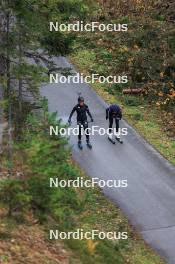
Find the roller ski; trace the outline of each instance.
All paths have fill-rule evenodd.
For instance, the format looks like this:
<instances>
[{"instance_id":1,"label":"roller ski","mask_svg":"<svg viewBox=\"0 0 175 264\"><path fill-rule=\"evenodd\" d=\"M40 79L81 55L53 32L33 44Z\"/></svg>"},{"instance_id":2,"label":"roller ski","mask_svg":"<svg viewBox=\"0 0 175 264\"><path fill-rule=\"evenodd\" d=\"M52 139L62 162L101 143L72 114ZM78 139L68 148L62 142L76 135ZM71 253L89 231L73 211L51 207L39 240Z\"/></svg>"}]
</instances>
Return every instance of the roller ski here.
<instances>
[{"instance_id":1,"label":"roller ski","mask_svg":"<svg viewBox=\"0 0 175 264\"><path fill-rule=\"evenodd\" d=\"M108 140L113 144L115 144L115 142L110 134L108 137Z\"/></svg>"},{"instance_id":2,"label":"roller ski","mask_svg":"<svg viewBox=\"0 0 175 264\"><path fill-rule=\"evenodd\" d=\"M115 136L115 138L120 144L124 144L123 143L122 139L118 136L119 137Z\"/></svg>"},{"instance_id":3,"label":"roller ski","mask_svg":"<svg viewBox=\"0 0 175 264\"><path fill-rule=\"evenodd\" d=\"M83 146L81 141L78 141L78 148L81 150L83 150Z\"/></svg>"},{"instance_id":4,"label":"roller ski","mask_svg":"<svg viewBox=\"0 0 175 264\"><path fill-rule=\"evenodd\" d=\"M92 146L90 142L88 140L87 143L87 147L90 149L92 149Z\"/></svg>"}]
</instances>

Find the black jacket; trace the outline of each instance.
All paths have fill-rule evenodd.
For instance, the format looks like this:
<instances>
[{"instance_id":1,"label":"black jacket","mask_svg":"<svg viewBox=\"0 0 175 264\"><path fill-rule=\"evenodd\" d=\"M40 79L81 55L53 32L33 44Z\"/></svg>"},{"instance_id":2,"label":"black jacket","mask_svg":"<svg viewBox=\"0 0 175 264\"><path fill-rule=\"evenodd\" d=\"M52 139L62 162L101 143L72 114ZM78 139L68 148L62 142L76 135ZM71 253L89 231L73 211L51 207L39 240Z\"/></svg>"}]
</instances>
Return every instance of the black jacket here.
<instances>
[{"instance_id":1,"label":"black jacket","mask_svg":"<svg viewBox=\"0 0 175 264\"><path fill-rule=\"evenodd\" d=\"M69 119L69 121L72 117L72 116L74 113L75 111L77 114L77 122L83 122L87 121L87 113L92 120L92 116L87 105L85 104L82 106L81 107L78 103L73 109L70 114Z\"/></svg>"}]
</instances>

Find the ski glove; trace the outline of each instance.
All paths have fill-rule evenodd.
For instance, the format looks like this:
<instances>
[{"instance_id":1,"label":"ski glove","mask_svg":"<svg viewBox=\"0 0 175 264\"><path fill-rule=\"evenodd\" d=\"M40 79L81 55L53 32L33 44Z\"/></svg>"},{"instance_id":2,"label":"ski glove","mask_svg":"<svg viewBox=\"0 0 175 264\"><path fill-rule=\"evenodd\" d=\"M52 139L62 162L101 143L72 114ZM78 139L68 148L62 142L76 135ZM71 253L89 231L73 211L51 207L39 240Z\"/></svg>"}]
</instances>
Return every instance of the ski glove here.
<instances>
[{"instance_id":1,"label":"ski glove","mask_svg":"<svg viewBox=\"0 0 175 264\"><path fill-rule=\"evenodd\" d=\"M72 121L71 123L71 119L68 119L69 126L70 124L71 126Z\"/></svg>"},{"instance_id":2,"label":"ski glove","mask_svg":"<svg viewBox=\"0 0 175 264\"><path fill-rule=\"evenodd\" d=\"M91 118L91 122L94 122L93 118Z\"/></svg>"}]
</instances>

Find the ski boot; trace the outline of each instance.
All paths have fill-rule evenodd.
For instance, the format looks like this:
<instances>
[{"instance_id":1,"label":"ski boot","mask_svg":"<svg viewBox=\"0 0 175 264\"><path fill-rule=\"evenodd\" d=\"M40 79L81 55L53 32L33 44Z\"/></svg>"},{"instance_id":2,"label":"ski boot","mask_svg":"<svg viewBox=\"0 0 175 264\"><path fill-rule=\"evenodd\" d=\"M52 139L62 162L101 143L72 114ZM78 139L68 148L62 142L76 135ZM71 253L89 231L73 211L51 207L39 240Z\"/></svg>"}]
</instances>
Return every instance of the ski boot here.
<instances>
[{"instance_id":1,"label":"ski boot","mask_svg":"<svg viewBox=\"0 0 175 264\"><path fill-rule=\"evenodd\" d=\"M92 145L91 145L90 141L87 141L87 147L90 149L92 149Z\"/></svg>"},{"instance_id":2,"label":"ski boot","mask_svg":"<svg viewBox=\"0 0 175 264\"><path fill-rule=\"evenodd\" d=\"M112 144L115 144L115 141L113 139L112 134L109 134L108 139Z\"/></svg>"}]
</instances>

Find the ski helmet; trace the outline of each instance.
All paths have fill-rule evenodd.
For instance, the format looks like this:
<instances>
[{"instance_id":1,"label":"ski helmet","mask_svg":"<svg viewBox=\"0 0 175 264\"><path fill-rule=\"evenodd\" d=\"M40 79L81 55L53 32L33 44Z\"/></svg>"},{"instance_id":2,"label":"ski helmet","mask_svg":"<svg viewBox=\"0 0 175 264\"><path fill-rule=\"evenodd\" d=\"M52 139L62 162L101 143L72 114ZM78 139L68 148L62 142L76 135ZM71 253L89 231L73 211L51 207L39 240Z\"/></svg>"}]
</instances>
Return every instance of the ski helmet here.
<instances>
[{"instance_id":1,"label":"ski helmet","mask_svg":"<svg viewBox=\"0 0 175 264\"><path fill-rule=\"evenodd\" d=\"M78 103L83 102L84 102L84 98L81 96L79 96L78 99Z\"/></svg>"}]
</instances>

